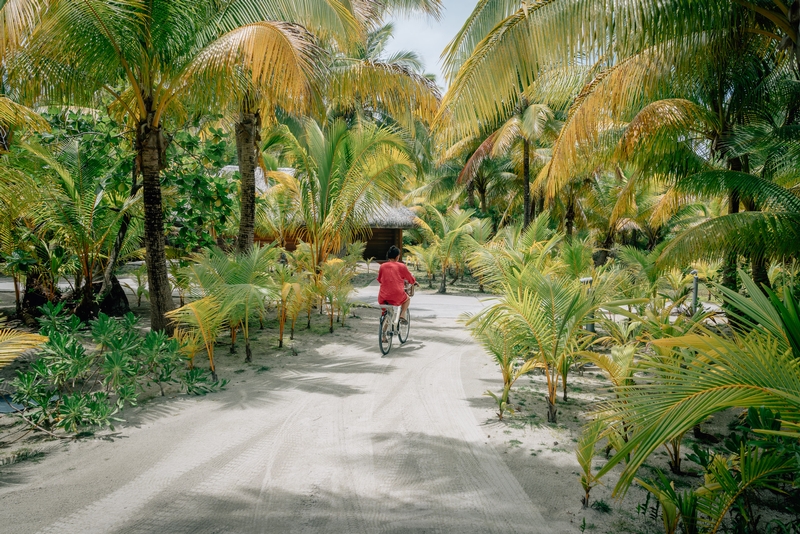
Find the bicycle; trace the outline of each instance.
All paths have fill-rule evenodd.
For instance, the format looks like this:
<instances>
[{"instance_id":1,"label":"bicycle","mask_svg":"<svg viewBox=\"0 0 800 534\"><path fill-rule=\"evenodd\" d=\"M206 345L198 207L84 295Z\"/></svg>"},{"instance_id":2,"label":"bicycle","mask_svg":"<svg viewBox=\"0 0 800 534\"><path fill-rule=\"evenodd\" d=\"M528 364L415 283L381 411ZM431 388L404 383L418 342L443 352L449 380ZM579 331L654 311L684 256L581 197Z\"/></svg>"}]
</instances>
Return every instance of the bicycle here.
<instances>
[{"instance_id":1,"label":"bicycle","mask_svg":"<svg viewBox=\"0 0 800 534\"><path fill-rule=\"evenodd\" d=\"M408 340L410 329L411 317L410 310L406 311L405 323L400 323L400 315L402 306L393 306L386 304L381 304L382 310L379 326L379 347L383 355L388 354L391 349L394 336L403 344ZM410 299L413 296L415 287L414 285L406 284L405 290ZM389 309L392 308L392 314L390 319Z\"/></svg>"}]
</instances>

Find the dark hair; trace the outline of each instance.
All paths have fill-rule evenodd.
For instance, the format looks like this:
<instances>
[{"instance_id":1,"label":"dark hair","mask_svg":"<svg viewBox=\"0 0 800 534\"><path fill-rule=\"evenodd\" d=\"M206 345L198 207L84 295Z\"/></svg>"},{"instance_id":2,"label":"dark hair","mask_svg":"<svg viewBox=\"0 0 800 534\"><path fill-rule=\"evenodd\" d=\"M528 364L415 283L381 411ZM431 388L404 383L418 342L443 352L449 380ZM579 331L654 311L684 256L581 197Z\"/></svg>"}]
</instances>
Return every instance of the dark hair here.
<instances>
[{"instance_id":1,"label":"dark hair","mask_svg":"<svg viewBox=\"0 0 800 534\"><path fill-rule=\"evenodd\" d=\"M400 255L400 249L392 244L387 253L387 259L394 259L399 257Z\"/></svg>"}]
</instances>

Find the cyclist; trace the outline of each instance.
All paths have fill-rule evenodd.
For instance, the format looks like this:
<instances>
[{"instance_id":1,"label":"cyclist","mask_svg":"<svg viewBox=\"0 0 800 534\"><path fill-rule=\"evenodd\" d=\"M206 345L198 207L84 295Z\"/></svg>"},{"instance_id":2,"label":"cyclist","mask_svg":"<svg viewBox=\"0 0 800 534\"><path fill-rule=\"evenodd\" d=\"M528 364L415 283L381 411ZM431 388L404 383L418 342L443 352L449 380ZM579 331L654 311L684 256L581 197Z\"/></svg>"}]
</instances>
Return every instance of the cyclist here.
<instances>
[{"instance_id":1,"label":"cyclist","mask_svg":"<svg viewBox=\"0 0 800 534\"><path fill-rule=\"evenodd\" d=\"M411 300L405 290L405 283L416 285L416 280L405 264L399 261L401 252L394 244L387 252L387 262L382 264L380 267L377 279L380 285L378 300L380 305L401 306L400 323L406 323L406 314Z\"/></svg>"}]
</instances>

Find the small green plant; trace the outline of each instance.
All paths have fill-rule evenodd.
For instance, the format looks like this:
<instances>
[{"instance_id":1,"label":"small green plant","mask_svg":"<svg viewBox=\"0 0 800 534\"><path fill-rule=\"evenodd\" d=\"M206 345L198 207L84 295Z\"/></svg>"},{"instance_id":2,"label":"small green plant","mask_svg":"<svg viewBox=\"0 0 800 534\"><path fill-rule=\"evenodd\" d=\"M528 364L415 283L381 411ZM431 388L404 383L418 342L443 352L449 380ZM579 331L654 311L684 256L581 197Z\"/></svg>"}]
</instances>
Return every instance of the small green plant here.
<instances>
[{"instance_id":1,"label":"small green plant","mask_svg":"<svg viewBox=\"0 0 800 534\"><path fill-rule=\"evenodd\" d=\"M141 307L142 298L149 300L149 292L147 288L147 271L146 264L142 264L131 272L136 279L136 286L134 287L127 283L120 284L127 288L136 295L137 301L137 307Z\"/></svg>"},{"instance_id":2,"label":"small green plant","mask_svg":"<svg viewBox=\"0 0 800 534\"><path fill-rule=\"evenodd\" d=\"M590 493L593 488L600 483L592 471L591 464L595 455L597 443L601 436L604 423L600 420L596 420L585 428L580 438L576 447L576 458L582 470L580 477L581 485L584 491L584 495L581 500L584 509L589 507Z\"/></svg>"},{"instance_id":3,"label":"small green plant","mask_svg":"<svg viewBox=\"0 0 800 534\"><path fill-rule=\"evenodd\" d=\"M25 370L20 370L11 385L15 390L13 400L25 408L15 414L35 429L51 433L59 428L69 433L79 433L88 429L107 426L113 428L116 414L128 406L136 405L139 396L145 387L155 385L165 394L164 385L178 382L188 391L194 392L202 388L202 370L185 379L179 373L187 365L179 343L160 332L151 332L142 337L137 328L137 320L131 313L118 320L103 314L91 322L89 335L95 347L87 350L78 331L81 324L74 315L65 315L63 304L54 305L49 303L39 309L43 313L39 320L42 332L48 335L47 341L41 346L38 359Z\"/></svg>"},{"instance_id":4,"label":"small green plant","mask_svg":"<svg viewBox=\"0 0 800 534\"><path fill-rule=\"evenodd\" d=\"M213 392L225 389L228 383L227 379L218 380L214 381L209 371L198 368L194 368L187 371L181 378L181 383L189 394L201 396Z\"/></svg>"},{"instance_id":5,"label":"small green plant","mask_svg":"<svg viewBox=\"0 0 800 534\"><path fill-rule=\"evenodd\" d=\"M607 513L605 514L611 513L612 509L608 503L601 499L595 501L591 504L591 508L601 513Z\"/></svg>"}]
</instances>

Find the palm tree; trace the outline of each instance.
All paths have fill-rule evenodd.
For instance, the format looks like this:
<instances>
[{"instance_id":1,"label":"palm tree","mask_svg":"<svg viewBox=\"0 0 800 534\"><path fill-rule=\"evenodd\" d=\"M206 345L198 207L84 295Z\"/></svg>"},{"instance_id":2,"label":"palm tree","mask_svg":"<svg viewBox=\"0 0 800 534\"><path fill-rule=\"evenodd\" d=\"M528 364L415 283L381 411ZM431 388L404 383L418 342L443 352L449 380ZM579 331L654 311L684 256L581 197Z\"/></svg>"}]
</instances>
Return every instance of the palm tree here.
<instances>
[{"instance_id":1,"label":"palm tree","mask_svg":"<svg viewBox=\"0 0 800 534\"><path fill-rule=\"evenodd\" d=\"M499 330L488 329L479 333L475 331L476 336L501 369L503 388L499 396L488 390L485 394L492 397L498 405L498 418L502 421L505 411L513 411L510 407L510 391L516 381L521 377L535 369L539 363L537 359L533 358L528 359L519 364L519 352L510 340Z\"/></svg>"},{"instance_id":2,"label":"palm tree","mask_svg":"<svg viewBox=\"0 0 800 534\"><path fill-rule=\"evenodd\" d=\"M795 333L799 326L796 316L797 304L788 291L782 303L776 296L766 297L748 275L739 272L741 279L750 296L746 298L720 285L720 290L735 303L740 324L745 326L730 339L708 331L683 336L652 340L651 345L663 351L677 353L675 358L655 358L643 363L653 379L619 388L624 399L608 403L610 424L623 418L633 430L629 441L597 475L601 477L630 454L615 489L615 493L624 493L632 482L639 467L659 446L683 434L713 414L729 408L746 408L759 405L781 414L784 435L797 439L800 435L800 404L797 400L800 392L800 368L796 365L800 347Z\"/></svg>"},{"instance_id":3,"label":"palm tree","mask_svg":"<svg viewBox=\"0 0 800 534\"><path fill-rule=\"evenodd\" d=\"M14 54L23 44L39 20L42 12L47 3L45 0L7 0L0 7L0 155L9 151L12 141L15 129L26 126L39 130L46 130L50 127L43 118L31 109L14 101L15 92L7 77L7 67Z\"/></svg>"},{"instance_id":4,"label":"palm tree","mask_svg":"<svg viewBox=\"0 0 800 534\"><path fill-rule=\"evenodd\" d=\"M434 247L428 246L424 245L411 245L406 247L407 251L411 253L427 275L429 284L428 287L433 288L432 283L438 270L438 258L437 251Z\"/></svg>"},{"instance_id":5,"label":"palm tree","mask_svg":"<svg viewBox=\"0 0 800 534\"><path fill-rule=\"evenodd\" d=\"M217 313L221 315L224 323L230 326L232 331L241 328L245 339L246 362L252 362L252 353L250 345L250 319L255 314L263 316L267 301L274 300L278 292L271 271L280 251L272 247L261 247L255 246L244 254L228 255L219 249L211 249L195 257L196 262L187 268L198 287L201 298L211 297L218 307Z\"/></svg>"},{"instance_id":6,"label":"palm tree","mask_svg":"<svg viewBox=\"0 0 800 534\"><path fill-rule=\"evenodd\" d=\"M143 176L144 234L152 311L152 327L156 330L173 330L164 314L173 307L167 275L160 172L164 168L168 139L164 132L165 122L180 116L184 112L180 102L192 96L198 105L215 94L208 87L220 87L241 68L249 74L253 83L266 79L274 80L274 91L290 94L296 89L295 69L300 37L289 39L279 23L267 23L276 6L284 13L297 13L293 3L303 8L309 7L307 3L234 1L222 9L215 0L169 0L109 2L105 0L81 0L73 2L56 2L47 10L41 23L26 46L26 61L20 62L19 71L28 74L45 98L65 98L76 104L91 100L96 91L104 91L114 98L114 108L130 122L135 132L136 171ZM273 39L263 39L265 33L272 35ZM249 22L240 27L239 19Z\"/></svg>"},{"instance_id":7,"label":"palm tree","mask_svg":"<svg viewBox=\"0 0 800 534\"><path fill-rule=\"evenodd\" d=\"M459 183L467 185L473 182L479 173L482 163L489 157L495 157L514 151L515 155L522 154L515 159L521 162L521 168L523 200L523 226L527 226L535 215L535 206L532 202L531 191L531 173L537 173L549 161L550 153L548 145L557 137L560 125L551 109L546 104L531 104L524 96L519 99L518 106L514 114L486 138L473 153L468 160L459 176Z\"/></svg>"},{"instance_id":8,"label":"palm tree","mask_svg":"<svg viewBox=\"0 0 800 534\"><path fill-rule=\"evenodd\" d=\"M468 239L475 226L480 224L480 220L473 218L474 212L470 210L463 211L455 209L443 214L434 208L428 207L428 212L431 218L431 222L423 226L430 247L434 249L438 258L438 263L441 270L441 277L439 293L446 293L446 279L448 270L466 249L469 243Z\"/></svg>"},{"instance_id":9,"label":"palm tree","mask_svg":"<svg viewBox=\"0 0 800 534\"><path fill-rule=\"evenodd\" d=\"M602 284L595 285L595 291L591 292L578 280L551 274L545 274L529 265L519 265L519 271L509 271L504 274L503 290L499 301L471 319L468 324L474 325L478 335L492 328L500 331L506 342L516 347L525 358L539 363L544 369L547 381L548 422L557 423L556 401L559 383L569 362L583 353L594 340L593 336L583 328L591 319L591 314L598 308L603 291L598 291Z\"/></svg>"},{"instance_id":10,"label":"palm tree","mask_svg":"<svg viewBox=\"0 0 800 534\"><path fill-rule=\"evenodd\" d=\"M365 231L368 215L385 199L399 198L401 179L414 170L405 140L394 130L363 121L351 127L341 119L322 125L310 119L302 121L302 133L297 137L286 131L284 141L288 161L296 171L294 175L276 172L268 174L280 184L270 190L271 195L290 195L302 227L298 235L310 245L310 272L316 275L330 253L339 251L345 244L352 242Z\"/></svg>"},{"instance_id":11,"label":"palm tree","mask_svg":"<svg viewBox=\"0 0 800 534\"><path fill-rule=\"evenodd\" d=\"M101 266L111 247L123 218L140 201L140 197L121 199L107 187L110 169L87 160L77 141L73 140L63 146L60 154L53 154L39 145L29 144L23 145L27 162L26 168L7 168L0 172L0 187L17 193L15 202L26 207L26 215L36 224L36 232L43 239L55 239L77 257L76 290L81 296L75 313L85 321L96 314L93 284L95 275L102 270Z\"/></svg>"}]
</instances>

